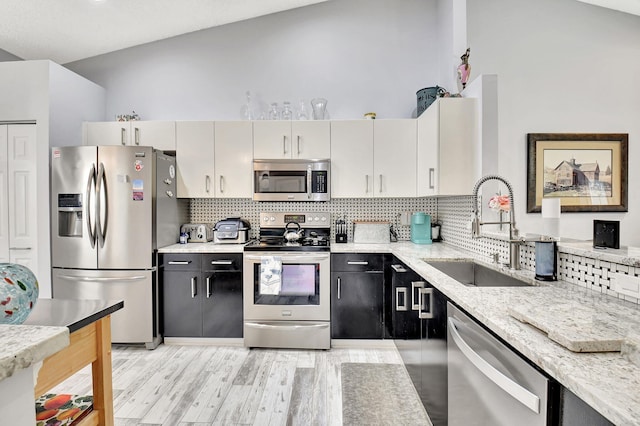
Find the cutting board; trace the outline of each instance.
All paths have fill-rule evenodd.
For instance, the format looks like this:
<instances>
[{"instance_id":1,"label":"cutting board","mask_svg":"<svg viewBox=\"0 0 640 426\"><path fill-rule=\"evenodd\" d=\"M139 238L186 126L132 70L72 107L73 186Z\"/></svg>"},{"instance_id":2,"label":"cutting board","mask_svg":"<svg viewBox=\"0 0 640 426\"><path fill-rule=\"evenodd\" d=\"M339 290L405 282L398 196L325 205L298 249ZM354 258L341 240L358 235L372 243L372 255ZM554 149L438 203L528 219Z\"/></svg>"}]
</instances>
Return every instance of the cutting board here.
<instances>
[{"instance_id":1,"label":"cutting board","mask_svg":"<svg viewBox=\"0 0 640 426\"><path fill-rule=\"evenodd\" d=\"M508 310L510 315L522 322L530 324L546 333L550 339L574 352L620 352L626 336L627 331L618 326L615 316L596 309L592 306L585 306L573 303L559 303L550 305L528 305L523 304L510 306Z\"/></svg>"},{"instance_id":2,"label":"cutting board","mask_svg":"<svg viewBox=\"0 0 640 426\"><path fill-rule=\"evenodd\" d=\"M383 221L354 221L354 230L353 243L390 243L390 223Z\"/></svg>"}]
</instances>

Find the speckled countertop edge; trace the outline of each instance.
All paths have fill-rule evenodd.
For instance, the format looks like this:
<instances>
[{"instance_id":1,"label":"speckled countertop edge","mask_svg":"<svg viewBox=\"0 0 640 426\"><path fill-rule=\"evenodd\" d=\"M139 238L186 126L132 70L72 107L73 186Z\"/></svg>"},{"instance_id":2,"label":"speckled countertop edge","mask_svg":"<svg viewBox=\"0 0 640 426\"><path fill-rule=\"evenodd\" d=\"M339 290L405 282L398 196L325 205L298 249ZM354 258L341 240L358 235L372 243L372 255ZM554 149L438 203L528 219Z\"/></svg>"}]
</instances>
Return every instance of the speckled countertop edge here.
<instances>
[{"instance_id":1,"label":"speckled countertop edge","mask_svg":"<svg viewBox=\"0 0 640 426\"><path fill-rule=\"evenodd\" d=\"M385 244L332 244L331 252L354 253L392 253L431 283L450 299L468 312L544 371L574 393L616 425L640 425L640 367L629 360L627 355L620 353L574 353L549 339L546 334L511 317L508 311L508 306L519 303L536 303L543 305L554 301L573 302L581 305L592 304L611 312L620 313L622 319L631 314L640 319L640 306L623 301L562 281L546 283L534 281L532 272L503 270L507 273L531 281L536 287L500 288L481 288L467 287L428 265L423 259L475 259L485 263L488 259L442 243L427 245L418 245L406 242Z\"/></svg>"},{"instance_id":2,"label":"speckled countertop edge","mask_svg":"<svg viewBox=\"0 0 640 426\"><path fill-rule=\"evenodd\" d=\"M10 377L17 371L28 368L70 345L68 327L33 326L27 325L4 325L0 326L0 380Z\"/></svg>"}]
</instances>

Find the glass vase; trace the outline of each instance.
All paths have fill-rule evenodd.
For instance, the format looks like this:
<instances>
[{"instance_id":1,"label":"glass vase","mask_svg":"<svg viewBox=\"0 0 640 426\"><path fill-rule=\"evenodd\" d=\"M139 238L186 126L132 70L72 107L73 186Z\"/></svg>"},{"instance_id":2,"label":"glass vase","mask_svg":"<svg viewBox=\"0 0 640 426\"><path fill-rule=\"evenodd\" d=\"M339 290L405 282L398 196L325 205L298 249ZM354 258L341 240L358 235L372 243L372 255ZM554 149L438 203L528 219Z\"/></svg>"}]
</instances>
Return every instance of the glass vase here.
<instances>
[{"instance_id":1,"label":"glass vase","mask_svg":"<svg viewBox=\"0 0 640 426\"><path fill-rule=\"evenodd\" d=\"M37 302L39 291L38 281L32 271L25 266L11 263L0 263L0 303L1 307L0 316L0 323L5 324L22 324L26 319Z\"/></svg>"}]
</instances>

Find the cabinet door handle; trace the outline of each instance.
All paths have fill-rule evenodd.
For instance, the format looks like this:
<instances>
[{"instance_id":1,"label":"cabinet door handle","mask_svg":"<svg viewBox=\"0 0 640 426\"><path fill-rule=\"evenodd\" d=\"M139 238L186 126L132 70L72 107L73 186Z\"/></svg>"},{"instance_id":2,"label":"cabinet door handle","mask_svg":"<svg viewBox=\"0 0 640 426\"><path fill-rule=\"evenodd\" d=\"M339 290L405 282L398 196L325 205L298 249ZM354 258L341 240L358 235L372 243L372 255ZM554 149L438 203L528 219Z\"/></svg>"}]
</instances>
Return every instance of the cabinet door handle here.
<instances>
[{"instance_id":1,"label":"cabinet door handle","mask_svg":"<svg viewBox=\"0 0 640 426\"><path fill-rule=\"evenodd\" d=\"M211 180L209 175L206 175L205 178L205 190L208 194L210 191L210 184Z\"/></svg>"},{"instance_id":2,"label":"cabinet door handle","mask_svg":"<svg viewBox=\"0 0 640 426\"><path fill-rule=\"evenodd\" d=\"M421 288L418 290L420 301L420 307L418 317L421 319L430 319L434 318L434 305L433 288ZM424 302L424 297L428 295L429 297L429 308L428 312L424 312L424 306L426 305Z\"/></svg>"},{"instance_id":3,"label":"cabinet door handle","mask_svg":"<svg viewBox=\"0 0 640 426\"><path fill-rule=\"evenodd\" d=\"M393 264L392 266L391 264L392 269L396 272L401 273L406 273L407 271L402 265L398 264Z\"/></svg>"},{"instance_id":4,"label":"cabinet door handle","mask_svg":"<svg viewBox=\"0 0 640 426\"><path fill-rule=\"evenodd\" d=\"M286 141L286 135L283 135L283 154L287 154Z\"/></svg>"},{"instance_id":5,"label":"cabinet door handle","mask_svg":"<svg viewBox=\"0 0 640 426\"><path fill-rule=\"evenodd\" d=\"M299 135L297 135L297 152L298 156L300 155L301 151L300 147L301 145L300 140L301 142L301 136Z\"/></svg>"},{"instance_id":6,"label":"cabinet door handle","mask_svg":"<svg viewBox=\"0 0 640 426\"><path fill-rule=\"evenodd\" d=\"M208 276L206 279L206 298L210 298L211 294L212 296L211 287L211 276Z\"/></svg>"},{"instance_id":7,"label":"cabinet door handle","mask_svg":"<svg viewBox=\"0 0 640 426\"><path fill-rule=\"evenodd\" d=\"M341 298L341 279L339 276L337 279L337 299L340 300Z\"/></svg>"},{"instance_id":8,"label":"cabinet door handle","mask_svg":"<svg viewBox=\"0 0 640 426\"><path fill-rule=\"evenodd\" d=\"M193 262L190 260L188 261L169 261L168 264L171 265L188 265Z\"/></svg>"},{"instance_id":9,"label":"cabinet door handle","mask_svg":"<svg viewBox=\"0 0 640 426\"><path fill-rule=\"evenodd\" d=\"M435 169L433 168L429 168L429 189L434 189L434 177Z\"/></svg>"},{"instance_id":10,"label":"cabinet door handle","mask_svg":"<svg viewBox=\"0 0 640 426\"><path fill-rule=\"evenodd\" d=\"M367 265L370 263L367 261L348 261L347 264L350 265Z\"/></svg>"},{"instance_id":11,"label":"cabinet door handle","mask_svg":"<svg viewBox=\"0 0 640 426\"><path fill-rule=\"evenodd\" d=\"M406 311L408 310L407 301L407 288L405 287L397 287L395 296L396 298L396 306L395 304L396 311ZM402 305L400 302L402 299Z\"/></svg>"},{"instance_id":12,"label":"cabinet door handle","mask_svg":"<svg viewBox=\"0 0 640 426\"><path fill-rule=\"evenodd\" d=\"M140 129L136 127L134 129L134 139L135 145L140 145Z\"/></svg>"},{"instance_id":13,"label":"cabinet door handle","mask_svg":"<svg viewBox=\"0 0 640 426\"><path fill-rule=\"evenodd\" d=\"M366 187L365 185L365 193L369 194L369 175L367 175L369 174L365 175L365 181L366 179L365 183Z\"/></svg>"},{"instance_id":14,"label":"cabinet door handle","mask_svg":"<svg viewBox=\"0 0 640 426\"><path fill-rule=\"evenodd\" d=\"M212 265L232 265L234 261L230 260L214 260L209 263Z\"/></svg>"},{"instance_id":15,"label":"cabinet door handle","mask_svg":"<svg viewBox=\"0 0 640 426\"><path fill-rule=\"evenodd\" d=\"M196 284L197 280L197 277L192 277L191 280L191 297L194 298L196 297L197 293L197 288Z\"/></svg>"},{"instance_id":16,"label":"cabinet door handle","mask_svg":"<svg viewBox=\"0 0 640 426\"><path fill-rule=\"evenodd\" d=\"M412 299L412 305L411 309L415 311L419 311L421 307L420 300L419 290L417 292L416 289L419 289L424 288L424 287L426 283L423 281L412 281L411 283Z\"/></svg>"},{"instance_id":17,"label":"cabinet door handle","mask_svg":"<svg viewBox=\"0 0 640 426\"><path fill-rule=\"evenodd\" d=\"M379 192L382 193L383 191L383 176L381 173L379 176Z\"/></svg>"},{"instance_id":18,"label":"cabinet door handle","mask_svg":"<svg viewBox=\"0 0 640 426\"><path fill-rule=\"evenodd\" d=\"M125 128L121 128L121 145L126 145L126 130Z\"/></svg>"},{"instance_id":19,"label":"cabinet door handle","mask_svg":"<svg viewBox=\"0 0 640 426\"><path fill-rule=\"evenodd\" d=\"M220 175L219 182L220 192L223 193L224 193L224 179L223 175Z\"/></svg>"}]
</instances>

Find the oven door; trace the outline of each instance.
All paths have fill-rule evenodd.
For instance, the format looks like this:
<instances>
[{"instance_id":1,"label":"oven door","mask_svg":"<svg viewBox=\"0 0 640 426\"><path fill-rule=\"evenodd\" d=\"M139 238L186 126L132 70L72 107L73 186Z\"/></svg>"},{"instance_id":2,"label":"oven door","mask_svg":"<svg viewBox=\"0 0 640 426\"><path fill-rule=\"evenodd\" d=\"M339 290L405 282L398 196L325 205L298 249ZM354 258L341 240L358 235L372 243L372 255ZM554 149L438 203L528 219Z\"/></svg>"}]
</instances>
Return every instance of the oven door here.
<instances>
[{"instance_id":1,"label":"oven door","mask_svg":"<svg viewBox=\"0 0 640 426\"><path fill-rule=\"evenodd\" d=\"M281 251L279 252L260 252L244 253L243 272L244 316L245 320L270 321L330 321L330 253L289 252Z\"/></svg>"}]
</instances>

